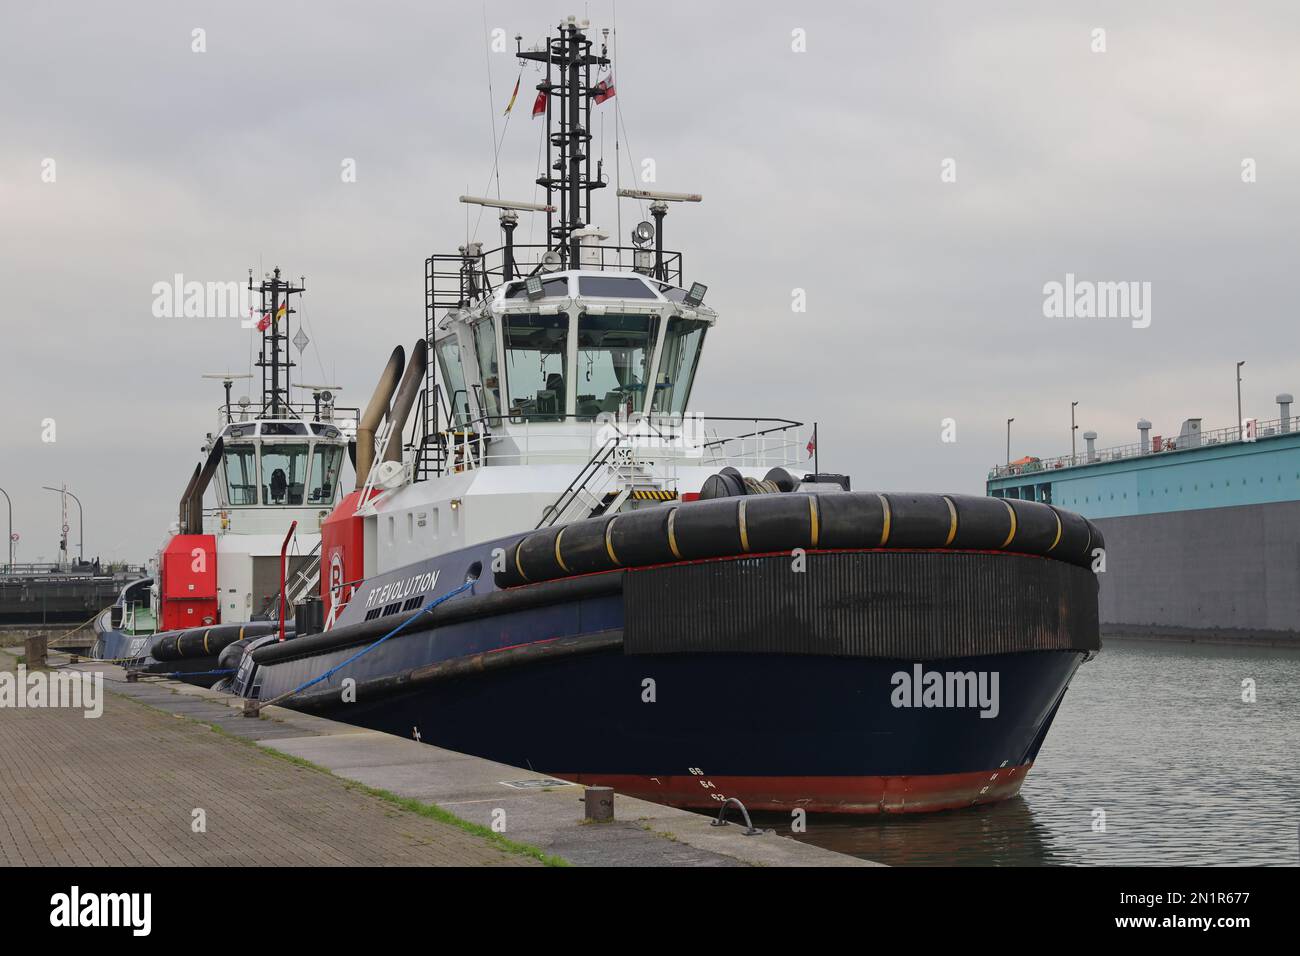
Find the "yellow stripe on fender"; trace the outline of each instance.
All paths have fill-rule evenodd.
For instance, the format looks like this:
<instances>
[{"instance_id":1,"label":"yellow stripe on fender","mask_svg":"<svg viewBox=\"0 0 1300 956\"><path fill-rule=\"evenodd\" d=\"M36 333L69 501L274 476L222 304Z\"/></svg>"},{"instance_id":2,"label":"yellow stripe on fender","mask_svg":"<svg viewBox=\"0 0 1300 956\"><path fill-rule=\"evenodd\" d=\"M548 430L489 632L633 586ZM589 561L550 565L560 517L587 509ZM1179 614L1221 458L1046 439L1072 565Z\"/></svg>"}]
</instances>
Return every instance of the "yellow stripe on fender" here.
<instances>
[{"instance_id":1,"label":"yellow stripe on fender","mask_svg":"<svg viewBox=\"0 0 1300 956\"><path fill-rule=\"evenodd\" d=\"M668 540L671 552L676 559L681 560L682 556L678 548L675 536L675 518L678 508L673 508L669 514L667 526Z\"/></svg>"},{"instance_id":2,"label":"yellow stripe on fender","mask_svg":"<svg viewBox=\"0 0 1300 956\"><path fill-rule=\"evenodd\" d=\"M1004 548L1008 547L1015 537L1017 529L1017 521L1014 509L1004 498L1003 503L1009 512L1010 520L1010 530L1008 536L999 548Z\"/></svg>"},{"instance_id":3,"label":"yellow stripe on fender","mask_svg":"<svg viewBox=\"0 0 1300 956\"><path fill-rule=\"evenodd\" d=\"M1062 535L1062 524L1058 514L1056 513L1055 509L1051 509L1056 520L1057 530L1056 535L1051 545L1047 550L1050 552L1056 547L1060 540Z\"/></svg>"},{"instance_id":4,"label":"yellow stripe on fender","mask_svg":"<svg viewBox=\"0 0 1300 956\"><path fill-rule=\"evenodd\" d=\"M944 543L944 547L948 547L953 541L957 532L957 527L958 521L955 506L951 499L944 495L944 500L948 507L950 515L950 530Z\"/></svg>"},{"instance_id":5,"label":"yellow stripe on fender","mask_svg":"<svg viewBox=\"0 0 1300 956\"><path fill-rule=\"evenodd\" d=\"M557 564L561 567L564 572L570 573L570 570L564 562L561 553L561 540L565 529L563 526L559 531L556 536L554 548L554 553Z\"/></svg>"},{"instance_id":6,"label":"yellow stripe on fender","mask_svg":"<svg viewBox=\"0 0 1300 956\"><path fill-rule=\"evenodd\" d=\"M882 547L886 545L889 538L891 527L891 512L888 499L882 494L877 494L882 505L883 513L883 521L880 545Z\"/></svg>"},{"instance_id":7,"label":"yellow stripe on fender","mask_svg":"<svg viewBox=\"0 0 1300 956\"><path fill-rule=\"evenodd\" d=\"M617 519L617 515L609 521L606 527L605 534L605 542L608 556L615 565L621 564L615 553L612 543L611 535L613 527Z\"/></svg>"},{"instance_id":8,"label":"yellow stripe on fender","mask_svg":"<svg viewBox=\"0 0 1300 956\"><path fill-rule=\"evenodd\" d=\"M210 628L205 633L203 641L203 645L206 656L211 654L209 647Z\"/></svg>"},{"instance_id":9,"label":"yellow stripe on fender","mask_svg":"<svg viewBox=\"0 0 1300 956\"><path fill-rule=\"evenodd\" d=\"M746 501L742 498L738 503L738 522L742 552L749 552L749 545L746 520Z\"/></svg>"},{"instance_id":10,"label":"yellow stripe on fender","mask_svg":"<svg viewBox=\"0 0 1300 956\"><path fill-rule=\"evenodd\" d=\"M810 522L811 538L811 547L817 548L819 540L819 518L817 504L817 498L813 495L809 495Z\"/></svg>"},{"instance_id":11,"label":"yellow stripe on fender","mask_svg":"<svg viewBox=\"0 0 1300 956\"><path fill-rule=\"evenodd\" d=\"M520 554L522 542L521 540L516 546L515 551L515 561L517 570L521 578L525 581L529 580L521 565Z\"/></svg>"}]
</instances>

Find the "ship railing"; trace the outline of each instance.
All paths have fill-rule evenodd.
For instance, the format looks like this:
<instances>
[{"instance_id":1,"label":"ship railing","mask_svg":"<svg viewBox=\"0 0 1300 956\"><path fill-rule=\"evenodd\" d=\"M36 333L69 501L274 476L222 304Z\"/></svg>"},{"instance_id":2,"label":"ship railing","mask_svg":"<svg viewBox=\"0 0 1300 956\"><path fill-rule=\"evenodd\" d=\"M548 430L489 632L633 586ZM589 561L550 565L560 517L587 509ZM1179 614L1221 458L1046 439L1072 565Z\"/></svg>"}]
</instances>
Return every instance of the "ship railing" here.
<instances>
[{"instance_id":1,"label":"ship railing","mask_svg":"<svg viewBox=\"0 0 1300 956\"><path fill-rule=\"evenodd\" d=\"M360 418L360 408L325 403L318 407L314 402L299 401L279 402L279 419L297 419L305 423L314 421L339 427L354 425ZM231 404L222 404L217 407L218 430L231 423L255 422L260 419L271 417L271 406Z\"/></svg>"},{"instance_id":2,"label":"ship railing","mask_svg":"<svg viewBox=\"0 0 1300 956\"><path fill-rule=\"evenodd\" d=\"M512 247L512 261L507 268L506 246L488 250L471 247L471 251L454 254L434 254L426 260L426 310L464 308L491 293L503 283L520 280L546 271L542 261L547 252L557 250L542 244L517 244ZM681 252L665 250L662 254L662 268L656 276L655 251L632 246L622 246L600 243L584 246L581 261L574 263L564 262L561 268L603 271L637 271L680 288L683 280L683 260Z\"/></svg>"},{"instance_id":3,"label":"ship railing","mask_svg":"<svg viewBox=\"0 0 1300 956\"><path fill-rule=\"evenodd\" d=\"M447 428L430 439L442 445L441 473L455 473L490 466L570 463L593 460L610 443L630 452L630 459L639 465L672 471L679 466L774 468L779 467L799 469L807 465L811 427L794 420L712 416L646 416L626 422L594 423L590 417L556 415L545 421L512 421L494 415Z\"/></svg>"},{"instance_id":4,"label":"ship railing","mask_svg":"<svg viewBox=\"0 0 1300 956\"><path fill-rule=\"evenodd\" d=\"M1086 452L1037 460L1021 464L993 466L987 474L990 479L1024 476L1040 476L1060 469L1115 461L1241 442L1248 443L1241 426L1228 426L1191 435L1174 437L1152 436L1149 448L1140 441L1096 450L1090 457ZM1300 419L1256 420L1256 439L1300 432Z\"/></svg>"}]
</instances>

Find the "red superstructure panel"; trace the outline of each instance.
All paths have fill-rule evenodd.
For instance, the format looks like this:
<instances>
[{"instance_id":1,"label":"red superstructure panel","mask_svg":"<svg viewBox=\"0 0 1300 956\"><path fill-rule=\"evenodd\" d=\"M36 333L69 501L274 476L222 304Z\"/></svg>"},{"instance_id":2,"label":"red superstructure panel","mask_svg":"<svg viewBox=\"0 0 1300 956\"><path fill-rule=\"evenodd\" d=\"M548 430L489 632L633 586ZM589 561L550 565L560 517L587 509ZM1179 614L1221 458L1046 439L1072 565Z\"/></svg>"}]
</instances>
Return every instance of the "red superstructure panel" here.
<instances>
[{"instance_id":1,"label":"red superstructure panel","mask_svg":"<svg viewBox=\"0 0 1300 956\"><path fill-rule=\"evenodd\" d=\"M337 592L341 608L345 605L357 583L364 577L364 519L354 515L362 499L362 492L354 491L346 496L321 525L322 549L321 597L324 614L327 620Z\"/></svg>"},{"instance_id":2,"label":"red superstructure panel","mask_svg":"<svg viewBox=\"0 0 1300 956\"><path fill-rule=\"evenodd\" d=\"M159 630L172 630L220 623L218 603L217 574L217 560L215 536L207 534L174 535L164 548L160 560L160 592L162 616Z\"/></svg>"}]
</instances>

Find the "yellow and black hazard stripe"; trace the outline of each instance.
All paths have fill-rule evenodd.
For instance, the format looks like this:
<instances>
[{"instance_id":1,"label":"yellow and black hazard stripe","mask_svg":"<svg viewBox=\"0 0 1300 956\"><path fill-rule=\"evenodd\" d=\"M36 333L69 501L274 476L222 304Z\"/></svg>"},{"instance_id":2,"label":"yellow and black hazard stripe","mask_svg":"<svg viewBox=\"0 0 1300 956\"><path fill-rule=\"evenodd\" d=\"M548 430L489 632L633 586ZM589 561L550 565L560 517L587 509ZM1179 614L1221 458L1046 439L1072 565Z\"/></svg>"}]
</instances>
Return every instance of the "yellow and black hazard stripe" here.
<instances>
[{"instance_id":1,"label":"yellow and black hazard stripe","mask_svg":"<svg viewBox=\"0 0 1300 956\"><path fill-rule=\"evenodd\" d=\"M633 490L630 495L631 498L641 500L653 500L664 501L675 500L679 497L677 491L663 490Z\"/></svg>"}]
</instances>

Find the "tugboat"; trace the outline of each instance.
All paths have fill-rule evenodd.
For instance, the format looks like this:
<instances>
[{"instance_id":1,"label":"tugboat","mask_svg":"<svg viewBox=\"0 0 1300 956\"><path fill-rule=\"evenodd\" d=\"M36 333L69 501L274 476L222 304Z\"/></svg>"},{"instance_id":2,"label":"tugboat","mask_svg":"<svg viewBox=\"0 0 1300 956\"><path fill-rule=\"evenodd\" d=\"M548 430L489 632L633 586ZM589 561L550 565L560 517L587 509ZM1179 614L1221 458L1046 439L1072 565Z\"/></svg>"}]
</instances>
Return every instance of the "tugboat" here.
<instances>
[{"instance_id":1,"label":"tugboat","mask_svg":"<svg viewBox=\"0 0 1300 956\"><path fill-rule=\"evenodd\" d=\"M232 403L231 390L237 374L218 374L225 388L225 403L218 408L218 431L207 434L198 463L180 498L179 513L155 559L153 575L127 583L113 605L96 618L93 657L120 662L142 672L190 674L194 683L214 684L220 676L219 655L228 645L260 636L293 632L295 621L282 621L282 610L318 588L321 523L339 503L343 458L353 447L357 410L335 407L335 386L290 386L289 375L295 365L288 353L293 298L306 289L282 277L278 267L255 287L250 272L249 289L260 295L261 399L256 406L246 397ZM291 387L310 389L311 403L291 399ZM216 509L203 509L203 498L210 485L215 489Z\"/></svg>"},{"instance_id":2,"label":"tugboat","mask_svg":"<svg viewBox=\"0 0 1300 956\"><path fill-rule=\"evenodd\" d=\"M652 204L630 247L608 245L591 222L591 193L606 185L588 150L593 106L613 88L604 48L596 54L587 23L569 17L540 49L517 53L544 68L538 99L546 113L546 204L460 197L499 208L504 245L486 252L477 242L426 260L426 329L406 368L396 351L358 427L357 486L323 523L322 630L244 650L232 688L238 694L683 808L715 808L734 797L750 809L863 813L933 811L1000 800L1018 792L1077 668L1099 650L1094 559L1105 543L1085 518L1043 503L960 495L854 492L849 477L817 472L815 429L786 418L715 418L693 411L692 391L705 340L719 318L699 281L686 282L680 253L662 247L667 206L698 194L621 191ZM546 215L545 246L512 242L521 211ZM391 428L374 433L385 414L399 429L415 408L422 429L398 448Z\"/></svg>"}]
</instances>

